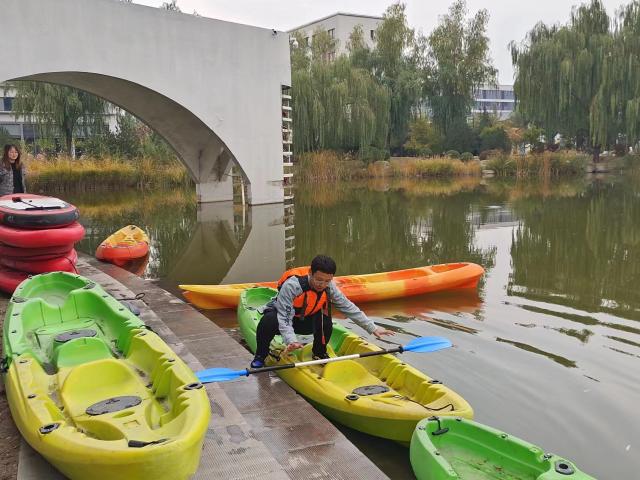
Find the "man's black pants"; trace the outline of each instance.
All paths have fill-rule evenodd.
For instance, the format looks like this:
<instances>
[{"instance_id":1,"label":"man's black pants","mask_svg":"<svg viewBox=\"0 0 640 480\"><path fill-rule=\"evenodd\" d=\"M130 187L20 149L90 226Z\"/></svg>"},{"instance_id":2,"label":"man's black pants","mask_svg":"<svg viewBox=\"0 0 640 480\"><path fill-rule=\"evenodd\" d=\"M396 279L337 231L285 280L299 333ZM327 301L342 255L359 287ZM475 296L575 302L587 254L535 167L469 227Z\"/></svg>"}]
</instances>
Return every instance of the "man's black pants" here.
<instances>
[{"instance_id":1,"label":"man's black pants","mask_svg":"<svg viewBox=\"0 0 640 480\"><path fill-rule=\"evenodd\" d=\"M308 335L313 333L314 337L313 346L313 354L319 356L326 354L326 348L332 333L332 322L331 317L323 314L321 310L310 316L302 318L295 317L293 321L294 332L297 334ZM258 324L256 336L257 343L256 356L265 359L269 353L269 346L271 342L276 335L280 334L277 316L276 308L269 308L265 310L262 318ZM325 345L322 340L324 332Z\"/></svg>"}]
</instances>

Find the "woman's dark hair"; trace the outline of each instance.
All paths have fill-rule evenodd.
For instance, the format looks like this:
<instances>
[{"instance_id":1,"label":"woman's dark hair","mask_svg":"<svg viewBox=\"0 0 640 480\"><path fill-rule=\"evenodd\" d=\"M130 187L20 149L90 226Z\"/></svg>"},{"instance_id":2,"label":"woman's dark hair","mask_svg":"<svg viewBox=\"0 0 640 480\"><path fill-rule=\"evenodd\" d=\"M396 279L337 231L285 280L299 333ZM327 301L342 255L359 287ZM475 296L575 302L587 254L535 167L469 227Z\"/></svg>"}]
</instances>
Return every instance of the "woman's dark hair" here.
<instances>
[{"instance_id":1,"label":"woman's dark hair","mask_svg":"<svg viewBox=\"0 0 640 480\"><path fill-rule=\"evenodd\" d=\"M336 265L335 261L331 258L325 255L318 255L312 260L310 268L312 274L318 271L329 274L334 275L336 272Z\"/></svg>"},{"instance_id":2,"label":"woman's dark hair","mask_svg":"<svg viewBox=\"0 0 640 480\"><path fill-rule=\"evenodd\" d=\"M9 152L13 147L18 152L18 156L15 162L15 167L20 170L21 164L20 160L21 158L21 154L20 150L17 145L13 144L5 144L4 151L2 159L2 163L3 167L7 170L11 170L11 163L9 159Z\"/></svg>"}]
</instances>

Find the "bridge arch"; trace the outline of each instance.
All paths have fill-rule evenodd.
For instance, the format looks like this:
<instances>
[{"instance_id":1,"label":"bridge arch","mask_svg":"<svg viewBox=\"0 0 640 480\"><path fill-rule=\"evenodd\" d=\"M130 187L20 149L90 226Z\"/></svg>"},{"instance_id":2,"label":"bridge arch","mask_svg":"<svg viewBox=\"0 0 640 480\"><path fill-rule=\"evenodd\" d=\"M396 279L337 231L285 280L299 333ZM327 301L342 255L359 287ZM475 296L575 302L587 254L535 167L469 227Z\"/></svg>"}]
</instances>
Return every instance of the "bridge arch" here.
<instances>
[{"instance_id":1,"label":"bridge arch","mask_svg":"<svg viewBox=\"0 0 640 480\"><path fill-rule=\"evenodd\" d=\"M76 87L101 97L130 112L154 129L173 147L195 181L200 202L229 200L232 196L231 181L228 173L232 162L239 166L250 187L250 202L254 204L281 202L283 198L282 179L281 85L290 84L289 47L287 34L280 32L108 0L58 0L51 2L36 0L3 0L3 37L10 40L0 52L0 81L15 80L43 81Z\"/></svg>"}]
</instances>

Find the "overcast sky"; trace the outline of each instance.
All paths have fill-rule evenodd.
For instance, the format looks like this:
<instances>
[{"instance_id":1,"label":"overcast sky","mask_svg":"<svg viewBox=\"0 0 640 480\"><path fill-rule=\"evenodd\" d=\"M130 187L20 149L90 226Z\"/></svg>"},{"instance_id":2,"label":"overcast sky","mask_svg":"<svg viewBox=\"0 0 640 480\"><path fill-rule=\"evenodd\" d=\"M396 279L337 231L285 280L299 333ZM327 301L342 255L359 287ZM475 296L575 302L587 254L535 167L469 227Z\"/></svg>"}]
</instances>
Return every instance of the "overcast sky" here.
<instances>
[{"instance_id":1,"label":"overcast sky","mask_svg":"<svg viewBox=\"0 0 640 480\"><path fill-rule=\"evenodd\" d=\"M287 30L337 12L354 13L381 16L392 0L178 0L178 5L183 12L191 13L195 10L202 16L280 30ZM527 32L539 21L547 23L563 23L568 20L572 6L583 2L578 0L467 0L469 12L475 12L480 9L487 9L490 15L488 34L491 41L491 54L494 64L499 69L499 82L504 83L512 83L513 71L507 45L512 40L522 40ZM428 34L438 22L438 17L447 12L452 0L406 0L408 21L411 27ZM619 0L602 0L612 16L621 4L630 3ZM136 3L156 7L162 4L164 0L132 0Z\"/></svg>"}]
</instances>

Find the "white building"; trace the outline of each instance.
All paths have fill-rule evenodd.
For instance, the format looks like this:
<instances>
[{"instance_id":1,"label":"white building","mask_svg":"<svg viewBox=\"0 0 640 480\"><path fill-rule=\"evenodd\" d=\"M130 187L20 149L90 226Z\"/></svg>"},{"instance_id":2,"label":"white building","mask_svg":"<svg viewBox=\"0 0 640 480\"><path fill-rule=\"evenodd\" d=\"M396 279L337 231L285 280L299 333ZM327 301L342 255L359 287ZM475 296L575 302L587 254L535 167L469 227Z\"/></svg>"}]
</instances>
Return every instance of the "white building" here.
<instances>
[{"instance_id":1,"label":"white building","mask_svg":"<svg viewBox=\"0 0 640 480\"><path fill-rule=\"evenodd\" d=\"M354 14L339 12L289 30L289 34L296 32L302 32L307 45L311 45L315 30L326 30L331 37L335 39L337 44L336 51L332 53L331 61L337 56L347 52L347 47L350 36L356 26L360 25L363 31L364 39L368 47L372 49L375 44L375 32L379 25L383 21L383 17Z\"/></svg>"},{"instance_id":2,"label":"white building","mask_svg":"<svg viewBox=\"0 0 640 480\"><path fill-rule=\"evenodd\" d=\"M508 118L515 111L515 99L513 85L483 85L474 93L475 101L471 114L479 114L485 112L495 115L501 120Z\"/></svg>"},{"instance_id":3,"label":"white building","mask_svg":"<svg viewBox=\"0 0 640 480\"><path fill-rule=\"evenodd\" d=\"M16 117L13 112L13 101L16 93L10 89L5 90L4 85L0 83L0 129L6 130L13 139L32 143L38 135L36 125L32 122L20 116ZM108 112L105 116L105 122L108 126L111 132L115 132L119 109L109 103ZM81 137L83 132L78 132Z\"/></svg>"}]
</instances>

